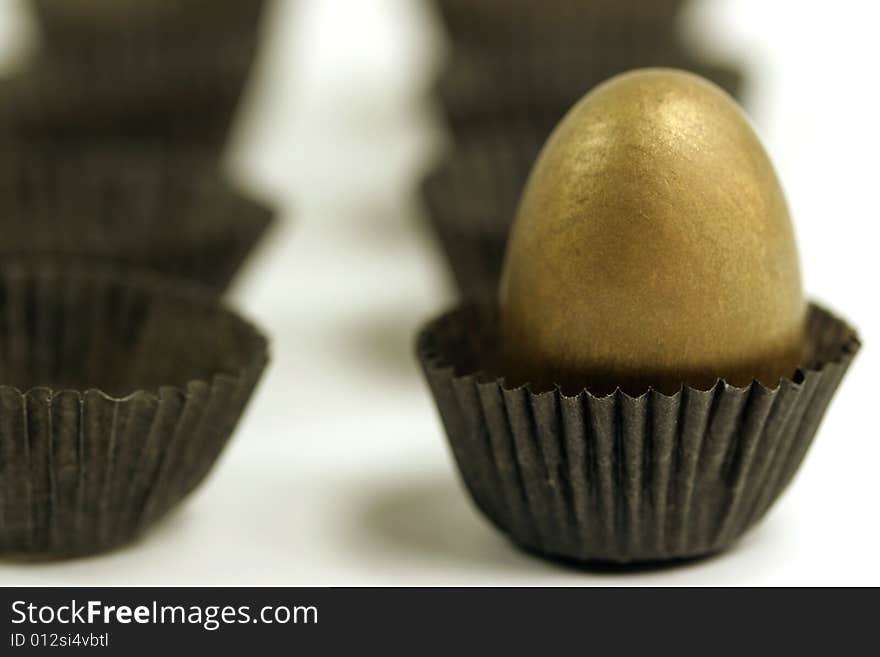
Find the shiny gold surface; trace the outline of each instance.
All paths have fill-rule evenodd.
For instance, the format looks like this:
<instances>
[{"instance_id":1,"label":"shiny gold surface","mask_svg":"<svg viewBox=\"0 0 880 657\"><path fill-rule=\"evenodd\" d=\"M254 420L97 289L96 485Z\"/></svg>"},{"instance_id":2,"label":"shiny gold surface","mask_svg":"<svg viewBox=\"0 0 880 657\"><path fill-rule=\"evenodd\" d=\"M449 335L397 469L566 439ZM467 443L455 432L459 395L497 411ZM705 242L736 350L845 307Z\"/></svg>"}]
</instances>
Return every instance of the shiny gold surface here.
<instances>
[{"instance_id":1,"label":"shiny gold surface","mask_svg":"<svg viewBox=\"0 0 880 657\"><path fill-rule=\"evenodd\" d=\"M683 383L704 388L720 377L741 386L755 378L769 386L794 373L800 359L805 311L795 239L781 184L759 140L736 104L716 86L694 75L667 69L647 69L618 76L598 87L575 106L549 139L527 183L509 244L500 290L501 338L505 375L514 383L529 381L543 389L557 382L570 392L585 387L599 394L620 387L636 395L651 386L671 394Z\"/></svg>"}]
</instances>

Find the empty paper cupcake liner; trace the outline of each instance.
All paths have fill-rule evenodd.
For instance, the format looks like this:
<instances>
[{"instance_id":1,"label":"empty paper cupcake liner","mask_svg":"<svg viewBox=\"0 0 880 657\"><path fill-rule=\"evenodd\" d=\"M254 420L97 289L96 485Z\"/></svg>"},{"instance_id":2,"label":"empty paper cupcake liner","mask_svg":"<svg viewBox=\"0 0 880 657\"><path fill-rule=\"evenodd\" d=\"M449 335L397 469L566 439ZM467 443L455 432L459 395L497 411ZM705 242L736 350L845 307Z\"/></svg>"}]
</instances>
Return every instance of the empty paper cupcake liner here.
<instances>
[{"instance_id":1,"label":"empty paper cupcake liner","mask_svg":"<svg viewBox=\"0 0 880 657\"><path fill-rule=\"evenodd\" d=\"M216 150L222 147L237 111L250 71L255 45L252 41L240 39L206 45L195 42L183 47L158 49L155 53L143 52L134 47L122 48L109 53L84 51L74 56L50 52L36 59L24 70L0 82L0 134L46 136L87 134L93 137L163 138L212 145Z\"/></svg>"},{"instance_id":2,"label":"empty paper cupcake liner","mask_svg":"<svg viewBox=\"0 0 880 657\"><path fill-rule=\"evenodd\" d=\"M209 158L196 152L118 142L112 146L48 145L43 142L18 142L0 158L0 258L46 256L99 261L144 268L198 282L219 290L226 288L272 222L273 211L246 196L224 181Z\"/></svg>"},{"instance_id":3,"label":"empty paper cupcake liner","mask_svg":"<svg viewBox=\"0 0 880 657\"><path fill-rule=\"evenodd\" d=\"M533 45L544 45L551 42L574 47L588 43L597 38L612 38L619 44L630 44L636 48L643 42L674 36L677 19L684 0L590 0L555 0L540 2L529 0L493 0L477 2L470 0L436 0L435 4L447 33L453 44L475 45L516 49Z\"/></svg>"},{"instance_id":4,"label":"empty paper cupcake liner","mask_svg":"<svg viewBox=\"0 0 880 657\"><path fill-rule=\"evenodd\" d=\"M44 45L51 49L70 51L83 47L100 47L117 44L121 42L143 44L148 47L164 43L173 43L202 38L215 38L222 42L226 37L257 32L265 2L261 0L31 0L43 37Z\"/></svg>"},{"instance_id":5,"label":"empty paper cupcake liner","mask_svg":"<svg viewBox=\"0 0 880 657\"><path fill-rule=\"evenodd\" d=\"M267 341L249 323L217 304L216 297L195 286L113 269L80 268L32 262L0 268L0 526L0 554L4 557L55 558L95 553L129 541L165 515L205 478L229 439L267 363Z\"/></svg>"},{"instance_id":6,"label":"empty paper cupcake liner","mask_svg":"<svg viewBox=\"0 0 880 657\"><path fill-rule=\"evenodd\" d=\"M546 136L537 130L511 128L507 130L487 131L459 143L441 165L426 177L421 186L421 195L429 222L441 245L459 290L464 297L486 297L494 295L498 287L509 231L515 217L522 190Z\"/></svg>"},{"instance_id":7,"label":"empty paper cupcake liner","mask_svg":"<svg viewBox=\"0 0 880 657\"><path fill-rule=\"evenodd\" d=\"M648 66L672 67L691 71L713 81L735 97L740 96L742 79L738 70L701 61L686 53L677 45L670 44L650 52L634 52L609 48L603 49L598 45L564 53L547 50L526 54L489 52L473 49L457 49L437 81L437 95L454 135L467 131L478 131L512 121L526 122L540 126L549 134L553 127L580 98L598 84L615 75L633 69Z\"/></svg>"},{"instance_id":8,"label":"empty paper cupcake liner","mask_svg":"<svg viewBox=\"0 0 880 657\"><path fill-rule=\"evenodd\" d=\"M510 388L494 373L497 317L473 307L460 309L432 322L419 336L417 349L464 482L480 510L516 543L543 555L584 562L653 562L712 554L729 546L764 515L792 479L806 453L828 405L860 345L854 330L824 309L810 307L804 366L793 378L770 390L757 382L741 389L720 381L708 391L686 387L670 397L652 390L636 398L619 391L599 398L586 391L570 397L557 390L536 395L528 387Z\"/></svg>"}]
</instances>

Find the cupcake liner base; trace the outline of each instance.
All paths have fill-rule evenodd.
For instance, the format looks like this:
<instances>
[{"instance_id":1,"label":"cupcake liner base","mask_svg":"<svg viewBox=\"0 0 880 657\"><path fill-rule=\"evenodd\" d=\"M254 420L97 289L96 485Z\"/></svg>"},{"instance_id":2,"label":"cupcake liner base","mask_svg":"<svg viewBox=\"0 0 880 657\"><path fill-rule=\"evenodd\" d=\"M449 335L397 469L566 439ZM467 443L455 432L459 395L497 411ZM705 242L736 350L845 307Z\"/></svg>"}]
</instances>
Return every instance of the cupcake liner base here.
<instances>
[{"instance_id":1,"label":"cupcake liner base","mask_svg":"<svg viewBox=\"0 0 880 657\"><path fill-rule=\"evenodd\" d=\"M557 390L536 394L527 387L511 388L493 374L495 314L471 307L449 314L429 325L420 336L417 349L464 483L476 504L490 520L517 543L545 556L583 562L657 562L702 556L724 550L761 519L793 477L846 370L860 345L854 331L827 311L811 307L804 369L771 390L756 382L742 389L720 381L707 391L684 387L673 396L651 391L635 398L621 391L599 398L586 391L571 397Z\"/></svg>"},{"instance_id":2,"label":"cupcake liner base","mask_svg":"<svg viewBox=\"0 0 880 657\"><path fill-rule=\"evenodd\" d=\"M36 558L59 558L97 553L133 540L172 509L206 477L234 430L267 362L266 340L247 323L217 305L216 297L199 288L114 269L79 268L47 263L4 266L0 279L0 442L0 555Z\"/></svg>"}]
</instances>

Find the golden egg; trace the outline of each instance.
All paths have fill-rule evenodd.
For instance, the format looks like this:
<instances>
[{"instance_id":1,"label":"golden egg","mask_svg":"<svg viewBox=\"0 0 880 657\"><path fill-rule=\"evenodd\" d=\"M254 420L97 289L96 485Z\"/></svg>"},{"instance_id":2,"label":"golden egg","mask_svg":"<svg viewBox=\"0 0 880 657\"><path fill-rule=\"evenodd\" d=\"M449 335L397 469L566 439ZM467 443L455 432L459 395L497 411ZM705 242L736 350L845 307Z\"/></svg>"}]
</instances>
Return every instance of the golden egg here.
<instances>
[{"instance_id":1,"label":"golden egg","mask_svg":"<svg viewBox=\"0 0 880 657\"><path fill-rule=\"evenodd\" d=\"M767 154L744 114L724 91L696 75L668 69L645 69L617 76L594 89L569 112L548 140L526 185L509 242L500 289L500 336L504 374L511 383L531 382L539 390L558 384L569 393L585 388L599 395L619 388L636 395L652 387L673 394L682 384L706 389L719 378L740 386L757 380L771 387L795 372L801 356L806 306L804 301L796 243L783 190Z\"/></svg>"}]
</instances>

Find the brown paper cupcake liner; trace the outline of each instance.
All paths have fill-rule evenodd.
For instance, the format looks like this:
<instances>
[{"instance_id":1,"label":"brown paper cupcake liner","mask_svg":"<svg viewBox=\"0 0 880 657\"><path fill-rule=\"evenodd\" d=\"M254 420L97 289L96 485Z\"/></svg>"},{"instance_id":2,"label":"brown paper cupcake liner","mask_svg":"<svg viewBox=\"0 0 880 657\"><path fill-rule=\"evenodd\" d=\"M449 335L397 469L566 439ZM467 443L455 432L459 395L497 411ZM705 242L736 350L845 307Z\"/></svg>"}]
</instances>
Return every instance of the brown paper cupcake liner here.
<instances>
[{"instance_id":1,"label":"brown paper cupcake liner","mask_svg":"<svg viewBox=\"0 0 880 657\"><path fill-rule=\"evenodd\" d=\"M265 0L30 0L42 32L44 45L49 48L69 51L82 47L113 45L122 42L143 44L148 47L207 37L220 39L221 44L224 37L258 32Z\"/></svg>"},{"instance_id":2,"label":"brown paper cupcake liner","mask_svg":"<svg viewBox=\"0 0 880 657\"><path fill-rule=\"evenodd\" d=\"M60 136L86 134L95 137L161 138L208 144L218 149L223 146L236 113L249 76L256 45L251 39L240 39L206 45L195 42L179 47L158 48L155 52L143 52L134 46L111 51L80 51L75 56L48 52L29 64L26 69L0 82L0 135Z\"/></svg>"},{"instance_id":3,"label":"brown paper cupcake liner","mask_svg":"<svg viewBox=\"0 0 880 657\"><path fill-rule=\"evenodd\" d=\"M0 157L0 257L50 256L99 261L150 269L167 275L197 281L220 291L228 286L271 223L273 211L244 195L224 180L206 155L124 142L98 147L66 146L26 141L8 145L4 156Z\"/></svg>"},{"instance_id":4,"label":"brown paper cupcake liner","mask_svg":"<svg viewBox=\"0 0 880 657\"><path fill-rule=\"evenodd\" d=\"M825 310L811 306L803 368L790 380L784 379L772 390L756 382L742 389L720 381L708 391L686 387L670 397L652 390L636 398L620 391L599 398L586 391L571 397L557 390L537 395L527 387L511 388L492 373L496 317L470 306L433 321L419 336L417 350L464 482L481 512L517 543L543 555L585 562L653 562L712 554L729 546L760 519L791 481L810 445L826 409L860 345L854 330Z\"/></svg>"},{"instance_id":5,"label":"brown paper cupcake liner","mask_svg":"<svg viewBox=\"0 0 880 657\"><path fill-rule=\"evenodd\" d=\"M546 136L541 130L510 126L499 130L487 130L461 141L442 164L426 177L420 189L427 218L441 245L459 290L464 297L491 297L497 289L510 229L515 217L522 190Z\"/></svg>"},{"instance_id":6,"label":"brown paper cupcake liner","mask_svg":"<svg viewBox=\"0 0 880 657\"><path fill-rule=\"evenodd\" d=\"M471 49L457 49L437 80L436 94L455 136L464 131L477 131L509 121L526 122L542 126L548 132L582 96L598 84L615 75L633 69L648 66L661 66L689 70L715 82L733 96L738 97L742 90L742 77L736 69L699 60L672 43L651 51L638 52L592 44L575 51L558 52L549 50L531 53L499 52Z\"/></svg>"},{"instance_id":7,"label":"brown paper cupcake liner","mask_svg":"<svg viewBox=\"0 0 880 657\"><path fill-rule=\"evenodd\" d=\"M0 555L7 557L54 558L97 553L133 539L172 509L205 478L229 439L267 363L267 341L251 325L218 304L215 296L198 287L115 269L79 268L44 262L4 265L0 274Z\"/></svg>"},{"instance_id":8,"label":"brown paper cupcake liner","mask_svg":"<svg viewBox=\"0 0 880 657\"><path fill-rule=\"evenodd\" d=\"M520 48L552 42L575 46L606 36L613 37L617 43L629 43L636 47L643 41L674 35L677 19L685 0L590 0L554 0L539 2L528 0L492 0L481 2L469 0L436 0L435 4L447 33L453 44L478 45L496 47Z\"/></svg>"}]
</instances>

